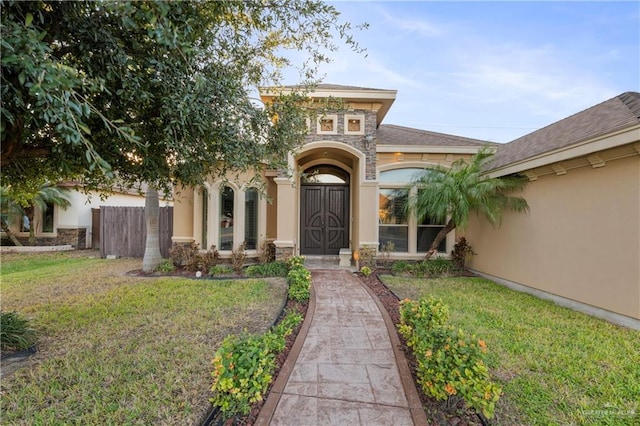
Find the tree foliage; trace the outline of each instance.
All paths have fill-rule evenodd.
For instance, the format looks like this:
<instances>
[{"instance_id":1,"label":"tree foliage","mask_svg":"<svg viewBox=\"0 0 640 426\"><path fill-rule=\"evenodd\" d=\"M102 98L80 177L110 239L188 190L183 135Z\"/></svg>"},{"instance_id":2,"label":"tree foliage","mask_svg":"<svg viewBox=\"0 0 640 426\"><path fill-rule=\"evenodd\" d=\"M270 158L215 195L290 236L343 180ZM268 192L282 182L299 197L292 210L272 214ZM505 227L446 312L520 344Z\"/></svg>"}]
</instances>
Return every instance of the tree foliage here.
<instances>
[{"instance_id":1,"label":"tree foliage","mask_svg":"<svg viewBox=\"0 0 640 426\"><path fill-rule=\"evenodd\" d=\"M287 153L303 142L305 118L297 105L303 93L284 95L266 107L251 99L250 89L279 82L282 68L296 65L286 55L287 49L303 53L299 69L302 82L311 83L317 76L317 65L330 59L327 54L337 47L332 40L336 33L349 47L358 48L350 35L351 25L340 21L336 9L317 0L252 0L248 1L163 2L149 1L54 2L50 1L19 2L2 0L2 181L14 182L26 175L56 181L61 178L80 178L88 188L97 188L117 177L127 185L144 180L166 190L175 182L191 185L199 183L208 175L284 164Z\"/></svg>"},{"instance_id":2,"label":"tree foliage","mask_svg":"<svg viewBox=\"0 0 640 426\"><path fill-rule=\"evenodd\" d=\"M446 224L433 241L427 254L427 259L436 252L438 246L447 233L458 227L463 228L467 226L471 212L475 212L483 216L494 226L500 226L503 210L509 210L519 212L526 212L530 209L525 198L509 195L510 193L522 191L527 184L527 179L520 176L512 176L493 178L484 173L484 166L493 154L489 148L483 148L468 161L461 159L454 162L450 168L438 166L425 170L414 182L417 190L408 205L421 222L427 216Z\"/></svg>"}]
</instances>

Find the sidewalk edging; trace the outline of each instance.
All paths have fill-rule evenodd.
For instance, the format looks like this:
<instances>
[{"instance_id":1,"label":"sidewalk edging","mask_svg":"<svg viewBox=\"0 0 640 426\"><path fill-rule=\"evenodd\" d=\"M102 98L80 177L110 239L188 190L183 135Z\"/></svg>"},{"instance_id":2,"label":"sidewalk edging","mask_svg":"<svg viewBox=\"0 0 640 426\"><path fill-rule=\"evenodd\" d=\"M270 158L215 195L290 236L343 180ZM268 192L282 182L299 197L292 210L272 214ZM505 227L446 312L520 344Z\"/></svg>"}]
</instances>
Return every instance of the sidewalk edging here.
<instances>
[{"instance_id":1,"label":"sidewalk edging","mask_svg":"<svg viewBox=\"0 0 640 426\"><path fill-rule=\"evenodd\" d=\"M283 393L306 338L314 315L316 302L315 299L315 291L312 283L310 294L309 301L305 318L294 343L284 363L281 368L265 402L254 424L256 426L266 426L270 424L278 404Z\"/></svg>"},{"instance_id":2,"label":"sidewalk edging","mask_svg":"<svg viewBox=\"0 0 640 426\"><path fill-rule=\"evenodd\" d=\"M360 279L356 277L361 286L365 289L375 302L383 318L390 338L394 354L407 401L409 405L409 408L414 425L427 425L428 423L412 374L405 356L394 324L386 309L372 290L364 283Z\"/></svg>"}]
</instances>

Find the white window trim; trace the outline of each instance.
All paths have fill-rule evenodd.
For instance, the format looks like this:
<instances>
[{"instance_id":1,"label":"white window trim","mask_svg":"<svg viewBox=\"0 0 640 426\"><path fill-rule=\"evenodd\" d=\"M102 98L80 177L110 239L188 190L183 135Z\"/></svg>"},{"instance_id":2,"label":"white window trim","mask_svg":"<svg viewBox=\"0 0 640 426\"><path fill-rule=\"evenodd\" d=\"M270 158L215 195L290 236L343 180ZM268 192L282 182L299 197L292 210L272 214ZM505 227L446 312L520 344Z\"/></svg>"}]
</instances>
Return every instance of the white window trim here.
<instances>
[{"instance_id":1,"label":"white window trim","mask_svg":"<svg viewBox=\"0 0 640 426\"><path fill-rule=\"evenodd\" d=\"M250 189L259 189L254 186L248 185L239 186L231 182L226 182L225 185L231 188L234 192L234 217L242 220L234 220L233 241L231 250L222 250L220 247L220 196L223 182L217 182L213 184L205 184L204 188L208 190L208 217L207 238L209 247L200 247L207 250L211 245L215 245L221 256L226 257L230 256L233 250L237 249L244 239L245 227L244 219L245 213L245 192ZM246 250L247 255L257 255L259 251L266 232L266 219L267 201L258 190L258 237L256 249L250 249ZM197 242L202 243L200 235L202 234L202 205L196 200L202 200L202 192L198 190L198 196L194 197L194 235ZM196 221L196 215L200 218Z\"/></svg>"},{"instance_id":2,"label":"white window trim","mask_svg":"<svg viewBox=\"0 0 640 426\"><path fill-rule=\"evenodd\" d=\"M344 135L365 135L365 114L344 114ZM351 119L356 119L360 121L361 126L359 131L349 131L349 120L353 120Z\"/></svg>"},{"instance_id":3,"label":"white window trim","mask_svg":"<svg viewBox=\"0 0 640 426\"><path fill-rule=\"evenodd\" d=\"M317 134L322 135L338 135L338 114L327 114L323 115L317 117L317 122L316 120L317 128ZM321 128L321 124L322 120L329 120L333 120L334 126L333 130L329 131L323 131Z\"/></svg>"}]
</instances>

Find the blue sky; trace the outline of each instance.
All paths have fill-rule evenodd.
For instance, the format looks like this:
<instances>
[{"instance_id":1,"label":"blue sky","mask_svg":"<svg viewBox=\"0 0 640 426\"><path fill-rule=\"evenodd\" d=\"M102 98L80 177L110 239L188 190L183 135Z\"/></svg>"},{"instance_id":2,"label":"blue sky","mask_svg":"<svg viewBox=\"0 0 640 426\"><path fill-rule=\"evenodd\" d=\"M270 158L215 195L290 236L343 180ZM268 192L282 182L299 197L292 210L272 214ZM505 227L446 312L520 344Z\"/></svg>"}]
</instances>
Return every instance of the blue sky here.
<instances>
[{"instance_id":1,"label":"blue sky","mask_svg":"<svg viewBox=\"0 0 640 426\"><path fill-rule=\"evenodd\" d=\"M366 58L343 47L333 54L334 61L322 68L326 83L398 90L397 98L384 123L454 134L497 142L506 142L627 91L640 91L640 1L608 1L532 2L512 1L430 2L338 1L331 3L341 12L343 19L354 24L367 22L370 29L355 32L356 39L367 49Z\"/></svg>"}]
</instances>

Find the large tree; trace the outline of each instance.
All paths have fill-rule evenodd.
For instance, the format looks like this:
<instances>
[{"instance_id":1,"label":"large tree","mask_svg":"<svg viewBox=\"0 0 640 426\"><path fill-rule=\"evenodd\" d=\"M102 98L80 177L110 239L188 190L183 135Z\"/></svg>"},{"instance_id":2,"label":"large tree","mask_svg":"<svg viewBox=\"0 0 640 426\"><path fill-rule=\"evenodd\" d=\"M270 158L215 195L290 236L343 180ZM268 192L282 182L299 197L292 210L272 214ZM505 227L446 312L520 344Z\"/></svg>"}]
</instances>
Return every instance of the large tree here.
<instances>
[{"instance_id":1,"label":"large tree","mask_svg":"<svg viewBox=\"0 0 640 426\"><path fill-rule=\"evenodd\" d=\"M299 65L302 83L312 83L317 76L317 65L328 60L327 53L337 48L332 41L335 33L353 48L358 48L349 34L350 26L339 21L339 14L333 7L316 0L280 0L230 1L170 2L140 1L100 2L24 2L2 1L2 180L11 182L26 176L80 178L85 188L102 188L116 178L128 186L143 182L168 192L174 184L199 185L207 175L283 166L288 153L303 142L305 119L299 107L300 92L281 97L268 106L259 105L250 96L251 88L279 83L281 69L294 65L283 52L291 49L304 58ZM152 269L159 261L159 256L144 262L144 269Z\"/></svg>"},{"instance_id":2,"label":"large tree","mask_svg":"<svg viewBox=\"0 0 640 426\"><path fill-rule=\"evenodd\" d=\"M489 177L485 172L484 167L494 153L488 148L483 148L468 161L461 159L454 162L450 168L439 166L427 169L414 180L416 188L415 194L409 201L409 210L415 213L420 222L428 217L445 224L433 241L426 254L427 260L437 252L437 248L448 233L457 228L466 228L471 213L475 212L485 217L492 225L497 226L501 223L502 215L504 210L527 212L529 207L525 199L511 194L523 190L527 183L527 179L520 176L511 176L496 178Z\"/></svg>"}]
</instances>

